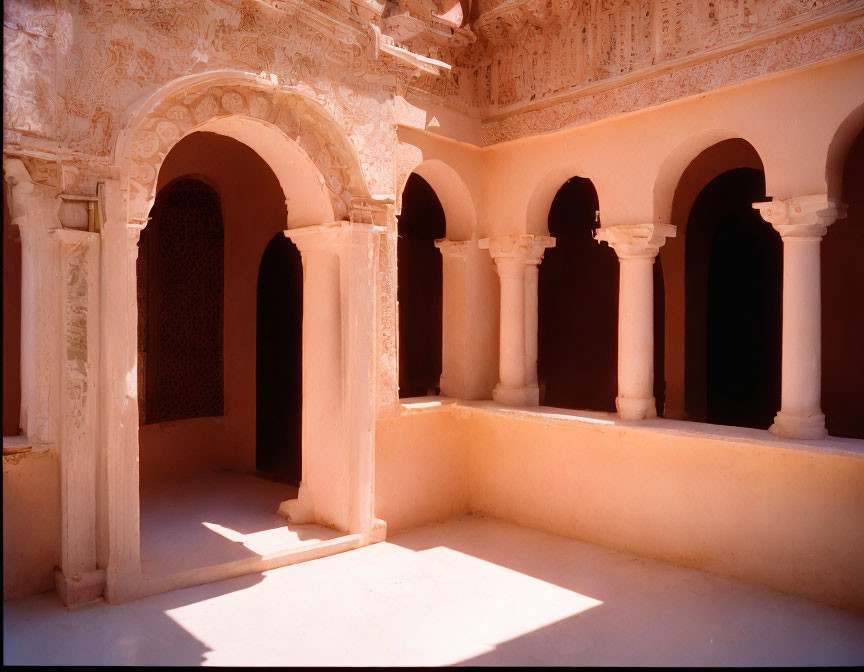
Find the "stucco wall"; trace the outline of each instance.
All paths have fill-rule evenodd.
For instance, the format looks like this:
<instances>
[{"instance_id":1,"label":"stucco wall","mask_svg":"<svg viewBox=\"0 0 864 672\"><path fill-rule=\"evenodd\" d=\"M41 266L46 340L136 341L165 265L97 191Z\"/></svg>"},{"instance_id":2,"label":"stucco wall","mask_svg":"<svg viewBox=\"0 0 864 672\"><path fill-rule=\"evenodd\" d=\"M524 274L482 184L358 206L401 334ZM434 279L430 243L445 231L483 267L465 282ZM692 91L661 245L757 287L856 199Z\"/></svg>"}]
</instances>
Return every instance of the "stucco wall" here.
<instances>
[{"instance_id":1,"label":"stucco wall","mask_svg":"<svg viewBox=\"0 0 864 672\"><path fill-rule=\"evenodd\" d=\"M15 458L3 458L3 575L4 599L12 599L49 591L55 587L54 570L60 560L60 488L59 459L56 451L43 449L40 453L26 455L15 464Z\"/></svg>"},{"instance_id":2,"label":"stucco wall","mask_svg":"<svg viewBox=\"0 0 864 672\"><path fill-rule=\"evenodd\" d=\"M449 405L450 411L407 416L378 425L376 515L386 520L390 532L465 512L492 517L617 549L760 583L782 591L864 612L864 441L835 438L812 444L775 439L769 432L657 419L638 427L624 423L611 414L540 409L536 412L500 407L489 402Z\"/></svg>"},{"instance_id":3,"label":"stucco wall","mask_svg":"<svg viewBox=\"0 0 864 672\"><path fill-rule=\"evenodd\" d=\"M468 510L468 445L460 432L461 426L459 420L446 410L409 415L377 423L376 431L375 515L387 522L389 533L466 514Z\"/></svg>"}]
</instances>

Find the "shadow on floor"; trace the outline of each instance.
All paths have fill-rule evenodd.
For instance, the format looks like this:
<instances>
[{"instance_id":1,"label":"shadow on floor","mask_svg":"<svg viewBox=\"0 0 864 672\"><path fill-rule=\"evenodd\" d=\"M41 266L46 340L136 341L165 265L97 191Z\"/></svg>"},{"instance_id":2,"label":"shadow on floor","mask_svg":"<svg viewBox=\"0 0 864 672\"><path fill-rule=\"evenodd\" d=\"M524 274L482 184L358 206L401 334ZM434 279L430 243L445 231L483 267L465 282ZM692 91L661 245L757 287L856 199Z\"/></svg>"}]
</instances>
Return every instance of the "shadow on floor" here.
<instances>
[{"instance_id":1,"label":"shadow on floor","mask_svg":"<svg viewBox=\"0 0 864 672\"><path fill-rule=\"evenodd\" d=\"M205 660L206 654L212 650L175 622L167 613L172 610L247 589L263 581L263 575L250 575L146 598L126 604L112 605L100 600L71 612L63 607L54 593L4 603L4 634L3 665L143 665L200 666ZM79 635L82 630L95 634L85 640Z\"/></svg>"}]
</instances>

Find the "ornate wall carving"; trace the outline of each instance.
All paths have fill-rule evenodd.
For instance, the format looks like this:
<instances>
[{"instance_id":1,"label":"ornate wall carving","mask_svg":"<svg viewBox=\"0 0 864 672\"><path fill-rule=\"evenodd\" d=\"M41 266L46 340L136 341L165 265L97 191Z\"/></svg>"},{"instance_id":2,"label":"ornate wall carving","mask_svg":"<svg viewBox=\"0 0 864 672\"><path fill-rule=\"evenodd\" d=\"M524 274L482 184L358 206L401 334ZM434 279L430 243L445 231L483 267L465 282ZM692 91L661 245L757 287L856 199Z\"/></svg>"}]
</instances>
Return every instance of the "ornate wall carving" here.
<instances>
[{"instance_id":1,"label":"ornate wall carving","mask_svg":"<svg viewBox=\"0 0 864 672\"><path fill-rule=\"evenodd\" d=\"M217 117L240 116L260 120L278 128L298 144L320 171L331 194L331 199L337 218L346 216L352 198L368 193L353 150L329 118L313 103L299 95L280 90L227 84L212 86L204 85L195 90L185 89L167 98L154 110L150 112L137 128L131 142L132 170L130 176L132 194L142 195L145 203L153 199L159 168L164 158L177 141L195 128Z\"/></svg>"}]
</instances>

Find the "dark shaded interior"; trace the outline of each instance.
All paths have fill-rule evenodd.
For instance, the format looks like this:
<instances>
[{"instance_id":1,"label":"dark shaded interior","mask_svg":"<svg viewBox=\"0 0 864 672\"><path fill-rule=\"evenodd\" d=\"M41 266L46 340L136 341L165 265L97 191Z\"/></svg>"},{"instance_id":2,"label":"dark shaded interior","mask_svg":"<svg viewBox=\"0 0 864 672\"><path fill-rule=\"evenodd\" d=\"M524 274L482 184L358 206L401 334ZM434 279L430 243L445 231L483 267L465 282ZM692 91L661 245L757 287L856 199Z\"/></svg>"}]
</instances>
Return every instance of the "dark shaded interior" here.
<instances>
[{"instance_id":1,"label":"dark shaded interior","mask_svg":"<svg viewBox=\"0 0 864 672\"><path fill-rule=\"evenodd\" d=\"M141 234L139 260L146 282L139 283L139 306L143 303L146 308L138 312L147 321L139 326L139 350L144 356L144 424L222 415L224 406L223 348L224 274L224 229L220 196L212 187L199 179L180 178L159 191L152 211L150 222Z\"/></svg>"},{"instance_id":2,"label":"dark shaded interior","mask_svg":"<svg viewBox=\"0 0 864 672\"><path fill-rule=\"evenodd\" d=\"M852 144L845 161L841 198L848 206L847 217L832 224L822 242L822 304L823 308L822 393L822 408L826 418L826 426L830 435L864 439L864 405L860 388L864 365L864 273L861 266L864 255L864 132L860 132Z\"/></svg>"},{"instance_id":3,"label":"dark shaded interior","mask_svg":"<svg viewBox=\"0 0 864 672\"><path fill-rule=\"evenodd\" d=\"M546 250L539 269L538 308L538 378L542 405L614 412L617 392L617 319L619 274L617 257L614 251L598 244L593 238L593 230L600 226L595 217L599 206L596 190L589 179L573 177L562 186L552 203L548 220L549 233L556 238L556 247Z\"/></svg>"},{"instance_id":4,"label":"dark shaded interior","mask_svg":"<svg viewBox=\"0 0 864 672\"><path fill-rule=\"evenodd\" d=\"M402 211L398 221L397 265L398 269L399 336L399 396L403 398L438 394L442 365L442 313L443 295L442 256L434 244L435 239L446 237L446 228L444 211L432 187L418 175L412 174L407 181L402 198Z\"/></svg>"},{"instance_id":5,"label":"dark shaded interior","mask_svg":"<svg viewBox=\"0 0 864 672\"><path fill-rule=\"evenodd\" d=\"M653 393L655 398L657 417L663 417L665 412L665 392L666 388L665 375L665 285L661 258L659 254L655 258L653 268L653 278L654 312L653 316L654 348L654 376Z\"/></svg>"},{"instance_id":6,"label":"dark shaded interior","mask_svg":"<svg viewBox=\"0 0 864 672\"><path fill-rule=\"evenodd\" d=\"M274 475L280 481L299 486L301 475L302 346L302 295L303 273L301 257L295 245L280 232L269 243L262 257L258 276L257 295L256 372L256 468Z\"/></svg>"},{"instance_id":7,"label":"dark shaded interior","mask_svg":"<svg viewBox=\"0 0 864 672\"><path fill-rule=\"evenodd\" d=\"M714 179L699 193L690 212L686 230L686 409L691 419L702 422L767 429L780 407L781 323L782 311L782 243L780 237L751 204L766 200L764 172L751 168L737 168L723 173Z\"/></svg>"},{"instance_id":8,"label":"dark shaded interior","mask_svg":"<svg viewBox=\"0 0 864 672\"><path fill-rule=\"evenodd\" d=\"M18 227L12 225L12 215L9 211L8 188L3 192L3 436L17 436L20 430L19 426L21 411L21 239ZM5 172L3 186L6 187Z\"/></svg>"}]
</instances>

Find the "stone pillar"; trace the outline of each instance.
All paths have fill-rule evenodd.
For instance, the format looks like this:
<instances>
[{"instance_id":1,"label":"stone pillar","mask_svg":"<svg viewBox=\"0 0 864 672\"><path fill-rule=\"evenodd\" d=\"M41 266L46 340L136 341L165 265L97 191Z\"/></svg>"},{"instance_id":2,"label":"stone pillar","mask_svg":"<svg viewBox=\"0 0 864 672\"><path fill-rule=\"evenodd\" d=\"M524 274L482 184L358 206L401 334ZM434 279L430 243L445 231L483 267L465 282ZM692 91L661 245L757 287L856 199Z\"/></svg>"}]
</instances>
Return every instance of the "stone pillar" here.
<instances>
[{"instance_id":1,"label":"stone pillar","mask_svg":"<svg viewBox=\"0 0 864 672\"><path fill-rule=\"evenodd\" d=\"M845 205L823 194L818 194L775 201L752 204L780 234L783 242L783 295L781 408L769 430L782 438L801 439L820 439L826 437L825 420L821 410L821 289L820 244L828 226L839 217L845 217Z\"/></svg>"},{"instance_id":2,"label":"stone pillar","mask_svg":"<svg viewBox=\"0 0 864 672\"><path fill-rule=\"evenodd\" d=\"M618 395L615 401L619 416L625 420L640 420L656 416L656 406L653 394L654 372L654 330L653 264L660 247L665 243L666 237L675 237L676 229L673 225L648 223L643 224L603 227L597 230L595 238L608 243L618 254L620 269L618 335Z\"/></svg>"},{"instance_id":3,"label":"stone pillar","mask_svg":"<svg viewBox=\"0 0 864 672\"><path fill-rule=\"evenodd\" d=\"M377 533L373 516L375 411L377 326L376 319L376 278L381 234L387 230L383 227L353 222L334 222L285 231L301 252L304 271L303 302L303 340L302 477L298 499L283 502L278 511L296 523L317 522L363 536L365 544Z\"/></svg>"},{"instance_id":4,"label":"stone pillar","mask_svg":"<svg viewBox=\"0 0 864 672\"><path fill-rule=\"evenodd\" d=\"M97 539L96 491L99 387L99 249L100 245L99 234L85 231L58 229L52 235L60 244L61 309L60 350L62 354L60 371L61 409L60 435L61 497L61 563L55 574L58 594L67 606L89 602L101 596L105 582L105 570L97 568Z\"/></svg>"},{"instance_id":5,"label":"stone pillar","mask_svg":"<svg viewBox=\"0 0 864 672\"><path fill-rule=\"evenodd\" d=\"M444 238L435 241L443 256L442 367L440 386L442 396L468 400L489 399L498 377L498 363L493 351L498 338L497 310L490 303L490 296L497 294L499 283L494 264L487 253L479 248L477 241L455 241Z\"/></svg>"},{"instance_id":6,"label":"stone pillar","mask_svg":"<svg viewBox=\"0 0 864 672\"><path fill-rule=\"evenodd\" d=\"M493 399L498 403L515 406L535 406L539 403L537 385L536 363L537 359L537 296L536 267L541 262L545 248L555 246L555 238L528 234L516 234L482 239L478 243L481 249L488 249L495 262L501 285L500 298L499 380L493 391Z\"/></svg>"},{"instance_id":7,"label":"stone pillar","mask_svg":"<svg viewBox=\"0 0 864 672\"><path fill-rule=\"evenodd\" d=\"M22 268L20 380L21 384L21 403L19 425L24 435L31 443L50 444L55 441L56 433L54 419L58 411L56 386L57 348L53 338L57 322L56 298L58 290L56 278L56 247L50 237L50 231L58 226L54 194L50 188L34 183L25 165L19 158L5 157L3 164L6 181L9 185L11 224L19 228L21 239Z\"/></svg>"}]
</instances>

